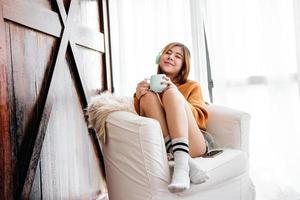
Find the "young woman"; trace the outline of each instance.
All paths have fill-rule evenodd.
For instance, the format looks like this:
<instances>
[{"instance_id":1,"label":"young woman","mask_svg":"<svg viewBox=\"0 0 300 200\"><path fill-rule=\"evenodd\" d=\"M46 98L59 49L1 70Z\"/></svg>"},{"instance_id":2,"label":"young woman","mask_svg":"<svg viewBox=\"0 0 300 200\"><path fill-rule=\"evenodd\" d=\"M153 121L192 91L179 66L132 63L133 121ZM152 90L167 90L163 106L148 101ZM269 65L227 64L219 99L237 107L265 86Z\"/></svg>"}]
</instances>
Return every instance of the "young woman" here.
<instances>
[{"instance_id":1,"label":"young woman","mask_svg":"<svg viewBox=\"0 0 300 200\"><path fill-rule=\"evenodd\" d=\"M157 73L166 75L161 84L167 84L166 89L161 93L157 94L149 90L149 83L145 80L138 83L136 89L134 96L134 102L135 108L138 114L158 120L161 126L166 145L167 153L173 153L174 159L174 171L172 176L172 180L168 188L170 192L181 192L189 188L190 182L197 183L201 183L206 181L209 177L202 170L197 168L191 157L203 156L206 152L207 148L205 140L201 130L205 131L208 114L205 103L203 99L200 86L197 82L187 79L190 71L190 53L187 47L180 43L175 42L169 44L163 48L157 60L158 68Z\"/></svg>"}]
</instances>

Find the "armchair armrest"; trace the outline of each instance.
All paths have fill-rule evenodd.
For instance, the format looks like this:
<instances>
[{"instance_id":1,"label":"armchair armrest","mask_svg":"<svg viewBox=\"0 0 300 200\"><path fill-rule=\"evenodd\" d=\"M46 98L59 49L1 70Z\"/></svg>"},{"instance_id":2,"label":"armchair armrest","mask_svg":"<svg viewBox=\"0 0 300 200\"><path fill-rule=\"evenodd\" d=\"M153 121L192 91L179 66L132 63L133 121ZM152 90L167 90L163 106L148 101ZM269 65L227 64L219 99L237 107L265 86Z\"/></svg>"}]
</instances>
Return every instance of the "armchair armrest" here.
<instances>
[{"instance_id":1,"label":"armchair armrest","mask_svg":"<svg viewBox=\"0 0 300 200\"><path fill-rule=\"evenodd\" d=\"M250 116L248 113L226 107L225 107L212 104L208 106L209 117L207 123L207 131L213 135L216 142L220 147L228 147L232 148L239 149L248 153L249 151L249 136L250 120Z\"/></svg>"},{"instance_id":2,"label":"armchair armrest","mask_svg":"<svg viewBox=\"0 0 300 200\"><path fill-rule=\"evenodd\" d=\"M122 111L110 113L106 121L106 144L101 144L104 156L104 160L106 171L106 178L109 190L109 199L129 199L133 200L138 199L149 199L167 192L167 186L170 181L170 173L165 146L159 122L153 119L139 116L130 112Z\"/></svg>"}]
</instances>

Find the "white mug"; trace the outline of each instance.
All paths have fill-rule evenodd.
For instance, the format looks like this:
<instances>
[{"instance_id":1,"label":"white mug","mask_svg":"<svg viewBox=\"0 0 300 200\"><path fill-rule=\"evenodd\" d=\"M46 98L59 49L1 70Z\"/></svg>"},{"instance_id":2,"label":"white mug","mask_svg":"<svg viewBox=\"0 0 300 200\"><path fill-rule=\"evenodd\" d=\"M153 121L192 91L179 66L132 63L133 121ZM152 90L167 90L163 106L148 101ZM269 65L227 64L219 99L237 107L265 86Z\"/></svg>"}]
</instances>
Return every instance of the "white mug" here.
<instances>
[{"instance_id":1,"label":"white mug","mask_svg":"<svg viewBox=\"0 0 300 200\"><path fill-rule=\"evenodd\" d=\"M161 82L166 79L162 78L167 76L164 74L155 74L150 77L150 90L158 93L162 92L167 86L167 84L161 83Z\"/></svg>"}]
</instances>

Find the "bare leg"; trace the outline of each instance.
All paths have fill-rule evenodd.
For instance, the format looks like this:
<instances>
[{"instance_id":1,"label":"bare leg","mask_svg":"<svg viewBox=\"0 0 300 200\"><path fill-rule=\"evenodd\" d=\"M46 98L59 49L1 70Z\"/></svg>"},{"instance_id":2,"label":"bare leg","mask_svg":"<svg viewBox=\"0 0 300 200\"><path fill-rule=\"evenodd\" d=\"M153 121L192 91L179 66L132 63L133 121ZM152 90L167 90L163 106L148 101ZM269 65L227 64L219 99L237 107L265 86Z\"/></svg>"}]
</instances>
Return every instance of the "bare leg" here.
<instances>
[{"instance_id":1,"label":"bare leg","mask_svg":"<svg viewBox=\"0 0 300 200\"><path fill-rule=\"evenodd\" d=\"M152 92L148 92L143 96L141 97L140 101L140 105L141 115L147 117L152 118L158 120L162 129L163 135L165 137L169 136L169 132L166 120L165 113L158 96L154 93Z\"/></svg>"},{"instance_id":2,"label":"bare leg","mask_svg":"<svg viewBox=\"0 0 300 200\"><path fill-rule=\"evenodd\" d=\"M168 89L163 95L163 102L166 114L168 127L170 134L171 138L186 137L189 141L189 148L191 157L195 157L202 156L206 150L206 146L205 141L203 135L199 129L188 103L177 89Z\"/></svg>"},{"instance_id":3,"label":"bare leg","mask_svg":"<svg viewBox=\"0 0 300 200\"><path fill-rule=\"evenodd\" d=\"M183 137L188 138L188 120L186 111L185 106L185 102L182 95L180 93L177 89L172 88L167 90L163 93L163 96L162 101L165 109L167 121L167 123L169 130L171 138L176 138Z\"/></svg>"},{"instance_id":4,"label":"bare leg","mask_svg":"<svg viewBox=\"0 0 300 200\"><path fill-rule=\"evenodd\" d=\"M203 155L205 153L206 149L204 137L198 127L191 110L188 104L184 98L178 90L174 89L170 89L163 93L163 98L164 109L158 97L155 93L151 92L146 93L140 100L140 108L142 116L149 117L158 120L161 126L164 137L171 136L171 138L187 137L189 141L189 145L190 153L191 157L195 157ZM166 118L168 119L166 122ZM170 136L169 131L171 134Z\"/></svg>"}]
</instances>

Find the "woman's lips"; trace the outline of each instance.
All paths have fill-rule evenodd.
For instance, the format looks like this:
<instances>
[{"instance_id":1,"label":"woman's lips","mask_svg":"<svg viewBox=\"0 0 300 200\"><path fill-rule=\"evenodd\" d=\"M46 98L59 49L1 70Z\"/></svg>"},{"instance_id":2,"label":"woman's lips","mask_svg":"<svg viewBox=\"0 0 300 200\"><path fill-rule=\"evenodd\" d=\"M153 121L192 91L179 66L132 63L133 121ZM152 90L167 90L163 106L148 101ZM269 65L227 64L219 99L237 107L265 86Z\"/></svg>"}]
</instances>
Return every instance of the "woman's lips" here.
<instances>
[{"instance_id":1,"label":"woman's lips","mask_svg":"<svg viewBox=\"0 0 300 200\"><path fill-rule=\"evenodd\" d=\"M167 61L163 62L168 65L174 66L174 64Z\"/></svg>"}]
</instances>

